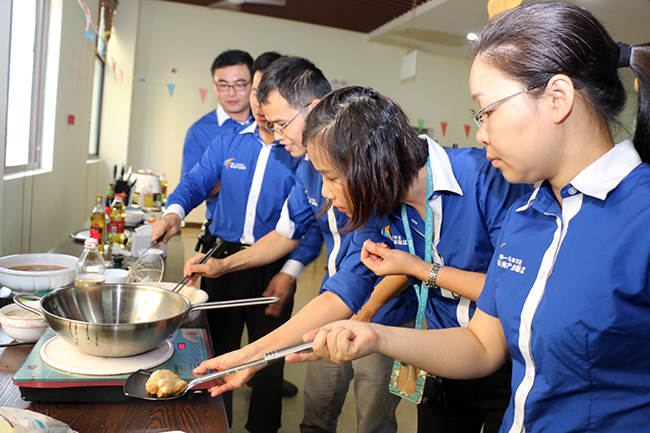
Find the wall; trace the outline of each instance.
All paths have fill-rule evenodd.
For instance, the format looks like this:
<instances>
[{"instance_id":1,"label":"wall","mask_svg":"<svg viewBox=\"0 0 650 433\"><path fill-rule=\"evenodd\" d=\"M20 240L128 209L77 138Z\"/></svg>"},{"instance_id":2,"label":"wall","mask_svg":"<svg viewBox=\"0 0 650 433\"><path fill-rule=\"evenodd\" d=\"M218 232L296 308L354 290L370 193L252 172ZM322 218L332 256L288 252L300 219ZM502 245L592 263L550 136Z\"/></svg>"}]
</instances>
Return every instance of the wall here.
<instances>
[{"instance_id":1,"label":"wall","mask_svg":"<svg viewBox=\"0 0 650 433\"><path fill-rule=\"evenodd\" d=\"M72 232L86 227L94 202L94 194L105 193L109 178L106 167L119 162L125 162L126 148L114 155L111 148L119 147L107 139L119 134L119 127L115 126L113 131L102 130L103 138L108 140L106 146L100 144L104 159L87 161L94 63L94 42L84 36L86 20L77 0L52 0L52 7L58 8L62 16L61 29L61 41L49 41L60 45L60 56L56 110L53 171L46 173L4 181L2 224L2 254L7 254L48 251L68 236ZM126 128L125 137L128 132L130 97L131 89L127 89L128 97L112 98L111 94L117 90L107 85L103 116L108 125L121 125ZM131 65L133 61L139 0L129 0L120 3L120 12L115 17L115 33L119 35L123 20L129 29L120 44L130 46ZM97 0L85 0L95 21L98 4ZM69 114L75 115L75 125L67 125Z\"/></svg>"},{"instance_id":2,"label":"wall","mask_svg":"<svg viewBox=\"0 0 650 433\"><path fill-rule=\"evenodd\" d=\"M407 53L401 48L367 42L365 34L228 11L162 1L142 0L141 7L130 136L129 163L138 168L153 168L158 173L166 172L171 191L179 182L183 139L187 128L201 116L216 107L209 69L214 58L223 50L237 48L248 51L254 57L265 51L274 50L286 54L307 57L321 68L330 81L344 81L348 84L371 86L401 103L415 127L418 119L425 119L424 127L444 146L474 146L476 127L468 115L468 109L474 107L468 89L469 60L422 52L418 53L418 75L414 78L400 83L401 57ZM199 207L188 216L187 221L203 221L204 207ZM199 95L199 88L209 89L204 104ZM444 138L440 128L441 120L449 123ZM465 135L464 124L474 125L468 139ZM173 96L169 94L167 83L175 85ZM171 74L171 68L177 68L177 74Z\"/></svg>"}]
</instances>

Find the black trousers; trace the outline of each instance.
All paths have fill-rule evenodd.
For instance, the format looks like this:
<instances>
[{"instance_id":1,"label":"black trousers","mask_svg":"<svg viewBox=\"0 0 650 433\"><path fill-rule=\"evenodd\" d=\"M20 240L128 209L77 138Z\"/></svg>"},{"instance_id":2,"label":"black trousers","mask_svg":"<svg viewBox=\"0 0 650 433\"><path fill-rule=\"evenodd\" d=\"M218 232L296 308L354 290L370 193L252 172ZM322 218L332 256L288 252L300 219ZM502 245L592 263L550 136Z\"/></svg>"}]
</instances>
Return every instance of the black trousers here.
<instances>
[{"instance_id":1,"label":"black trousers","mask_svg":"<svg viewBox=\"0 0 650 433\"><path fill-rule=\"evenodd\" d=\"M268 305L206 310L215 356L223 354L239 349L244 325L247 329L250 343L264 336L286 322L291 316L293 305L293 299L284 307L280 317L266 316L264 312ZM251 432L276 432L281 425L283 367L285 362L281 361L270 365L257 372L249 383L252 389L246 429ZM209 294L209 301L219 301L258 297L265 291L270 281L280 270L287 257L270 264L257 268L230 273L217 278L202 278L201 288ZM222 394L229 425L232 426L232 392ZM238 252L242 247L230 243L225 251L215 258L221 258ZM204 252L214 244L206 240L203 245Z\"/></svg>"},{"instance_id":2,"label":"black trousers","mask_svg":"<svg viewBox=\"0 0 650 433\"><path fill-rule=\"evenodd\" d=\"M490 376L481 379L463 380L441 379L445 398L436 398L436 395L441 396L439 392L429 396L426 402L418 405L418 433L479 433L484 425L484 433L497 433L500 426L511 395L511 383L512 363L508 362ZM435 388L435 378L428 377L426 389Z\"/></svg>"}]
</instances>

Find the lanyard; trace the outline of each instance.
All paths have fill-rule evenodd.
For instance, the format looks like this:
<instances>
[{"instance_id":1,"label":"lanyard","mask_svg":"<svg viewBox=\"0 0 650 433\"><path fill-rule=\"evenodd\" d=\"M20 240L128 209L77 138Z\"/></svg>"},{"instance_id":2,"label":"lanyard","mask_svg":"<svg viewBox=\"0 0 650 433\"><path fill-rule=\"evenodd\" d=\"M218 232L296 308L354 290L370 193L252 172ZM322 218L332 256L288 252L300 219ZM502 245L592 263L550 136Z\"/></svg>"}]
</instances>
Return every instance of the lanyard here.
<instances>
[{"instance_id":1,"label":"lanyard","mask_svg":"<svg viewBox=\"0 0 650 433\"><path fill-rule=\"evenodd\" d=\"M426 165L427 167L427 196L425 226L425 249L424 260L428 263L432 263L433 222L433 212L428 202L429 197L433 194L433 184L430 166L428 157ZM418 308L415 326L416 329L422 329L424 321L426 305L427 305L429 287L422 280L419 285L414 284L415 291L418 299ZM406 210L406 206L402 203L401 208L402 221L410 253L416 255L408 218Z\"/></svg>"}]
</instances>

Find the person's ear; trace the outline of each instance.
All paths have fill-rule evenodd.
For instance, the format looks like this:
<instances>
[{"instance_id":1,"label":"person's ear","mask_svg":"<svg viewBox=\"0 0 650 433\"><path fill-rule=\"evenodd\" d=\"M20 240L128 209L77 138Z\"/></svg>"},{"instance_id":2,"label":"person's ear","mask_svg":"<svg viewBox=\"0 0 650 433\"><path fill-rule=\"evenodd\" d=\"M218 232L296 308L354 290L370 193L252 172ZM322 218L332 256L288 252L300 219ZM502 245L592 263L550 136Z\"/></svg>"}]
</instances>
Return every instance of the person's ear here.
<instances>
[{"instance_id":1,"label":"person's ear","mask_svg":"<svg viewBox=\"0 0 650 433\"><path fill-rule=\"evenodd\" d=\"M557 124L564 122L571 113L575 102L575 89L572 80L567 76L563 74L557 74L551 78L548 83L546 89L551 110L552 110L552 121Z\"/></svg>"},{"instance_id":2,"label":"person's ear","mask_svg":"<svg viewBox=\"0 0 650 433\"><path fill-rule=\"evenodd\" d=\"M307 111L308 113L311 112L311 111L320 100L321 99L317 99L319 98L312 100Z\"/></svg>"}]
</instances>

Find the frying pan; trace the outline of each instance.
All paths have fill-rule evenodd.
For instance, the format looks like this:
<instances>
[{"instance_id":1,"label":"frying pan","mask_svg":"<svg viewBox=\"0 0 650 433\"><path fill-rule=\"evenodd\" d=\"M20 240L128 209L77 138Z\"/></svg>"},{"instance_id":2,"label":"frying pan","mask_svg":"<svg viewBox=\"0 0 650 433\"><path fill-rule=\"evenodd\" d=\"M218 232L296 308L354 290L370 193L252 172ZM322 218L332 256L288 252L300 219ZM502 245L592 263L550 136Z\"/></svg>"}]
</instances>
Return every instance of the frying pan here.
<instances>
[{"instance_id":1,"label":"frying pan","mask_svg":"<svg viewBox=\"0 0 650 433\"><path fill-rule=\"evenodd\" d=\"M196 304L192 305L185 296L161 288L144 285L130 284L102 284L64 288L51 292L40 298L40 311L27 306L17 298L35 298L30 296L18 295L14 298L18 304L41 315L59 336L79 350L92 355L104 357L125 357L143 353L155 347L167 338L180 327L185 317L192 311L267 304L276 302L280 299L276 297L264 297Z\"/></svg>"}]
</instances>

